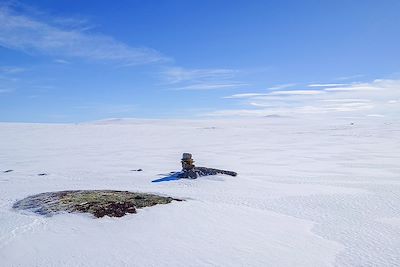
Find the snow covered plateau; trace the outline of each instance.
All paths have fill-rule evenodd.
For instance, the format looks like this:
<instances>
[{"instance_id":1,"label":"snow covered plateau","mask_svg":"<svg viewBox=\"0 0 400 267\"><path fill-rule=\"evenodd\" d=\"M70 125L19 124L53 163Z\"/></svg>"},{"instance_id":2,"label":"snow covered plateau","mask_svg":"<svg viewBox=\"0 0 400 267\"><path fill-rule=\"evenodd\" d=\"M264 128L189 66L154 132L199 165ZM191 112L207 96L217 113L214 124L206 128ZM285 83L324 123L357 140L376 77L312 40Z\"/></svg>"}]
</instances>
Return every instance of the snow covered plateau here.
<instances>
[{"instance_id":1,"label":"snow covered plateau","mask_svg":"<svg viewBox=\"0 0 400 267\"><path fill-rule=\"evenodd\" d=\"M247 266L400 266L400 122L375 117L331 120L278 118L203 120L142 120L126 119L77 124L44 124L0 123L0 266ZM14 202L30 195L52 191L105 189L155 193L187 200L141 209L137 213L118 218L105 217L97 219L87 214L59 214L49 217L11 209ZM166 177L170 171L179 171L182 152L192 152L196 165L231 170L238 173L237 177L218 175L190 179L152 181Z\"/></svg>"}]
</instances>

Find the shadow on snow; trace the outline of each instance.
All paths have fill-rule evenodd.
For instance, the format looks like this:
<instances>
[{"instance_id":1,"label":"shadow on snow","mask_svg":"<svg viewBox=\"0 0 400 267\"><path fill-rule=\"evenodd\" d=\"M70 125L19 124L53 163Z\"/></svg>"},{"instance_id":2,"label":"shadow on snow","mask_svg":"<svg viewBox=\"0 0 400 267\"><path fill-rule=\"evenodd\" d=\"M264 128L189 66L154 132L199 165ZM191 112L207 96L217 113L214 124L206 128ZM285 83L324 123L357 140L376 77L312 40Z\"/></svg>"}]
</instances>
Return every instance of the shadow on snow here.
<instances>
[{"instance_id":1,"label":"shadow on snow","mask_svg":"<svg viewBox=\"0 0 400 267\"><path fill-rule=\"evenodd\" d=\"M179 176L179 172L176 172L162 178L154 180L151 181L154 183L165 182L169 181L180 180L181 178Z\"/></svg>"}]
</instances>

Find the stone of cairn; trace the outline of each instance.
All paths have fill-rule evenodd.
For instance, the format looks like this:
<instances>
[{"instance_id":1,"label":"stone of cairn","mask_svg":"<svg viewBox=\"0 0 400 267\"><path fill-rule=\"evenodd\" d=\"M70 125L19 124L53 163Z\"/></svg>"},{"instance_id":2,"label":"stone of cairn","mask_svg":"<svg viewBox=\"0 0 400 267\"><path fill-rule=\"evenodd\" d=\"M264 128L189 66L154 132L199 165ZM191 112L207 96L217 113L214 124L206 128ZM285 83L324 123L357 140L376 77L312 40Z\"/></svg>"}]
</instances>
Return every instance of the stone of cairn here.
<instances>
[{"instance_id":1,"label":"stone of cairn","mask_svg":"<svg viewBox=\"0 0 400 267\"><path fill-rule=\"evenodd\" d=\"M194 165L194 161L192 158L192 154L188 153L183 153L181 161L182 166L182 170L177 177L182 178L195 179L201 176L215 175L219 174L223 174L233 176L237 176L237 172L223 170L204 167L197 167Z\"/></svg>"},{"instance_id":2,"label":"stone of cairn","mask_svg":"<svg viewBox=\"0 0 400 267\"><path fill-rule=\"evenodd\" d=\"M183 153L181 161L182 166L182 170L185 171L189 171L194 169L195 168L194 161L192 158L192 154L188 153Z\"/></svg>"}]
</instances>

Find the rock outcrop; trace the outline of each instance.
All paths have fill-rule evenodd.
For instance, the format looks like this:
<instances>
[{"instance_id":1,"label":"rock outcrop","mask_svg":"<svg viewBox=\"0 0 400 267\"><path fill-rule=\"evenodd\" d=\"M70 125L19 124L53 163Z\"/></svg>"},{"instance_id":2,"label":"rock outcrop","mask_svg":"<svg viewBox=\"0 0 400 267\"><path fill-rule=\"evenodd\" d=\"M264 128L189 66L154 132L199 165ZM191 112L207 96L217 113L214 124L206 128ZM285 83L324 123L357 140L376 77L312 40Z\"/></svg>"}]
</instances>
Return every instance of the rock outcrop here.
<instances>
[{"instance_id":1,"label":"rock outcrop","mask_svg":"<svg viewBox=\"0 0 400 267\"><path fill-rule=\"evenodd\" d=\"M181 161L182 167L182 171L178 174L178 178L182 178L195 179L201 176L215 175L219 174L223 174L233 176L237 176L236 172L218 169L203 167L197 167L194 165L194 161L192 158L192 154L188 153L183 153L183 155Z\"/></svg>"},{"instance_id":2,"label":"rock outcrop","mask_svg":"<svg viewBox=\"0 0 400 267\"><path fill-rule=\"evenodd\" d=\"M49 216L61 212L80 212L93 214L97 218L106 216L115 217L121 217L129 213L136 213L137 209L153 206L159 204L167 204L175 200L180 202L181 200L169 197L159 196L154 194L138 193L126 191L100 190L80 190L76 191L64 191L43 193L31 196L18 201L13 206L13 208L23 210L29 210L39 214Z\"/></svg>"}]
</instances>

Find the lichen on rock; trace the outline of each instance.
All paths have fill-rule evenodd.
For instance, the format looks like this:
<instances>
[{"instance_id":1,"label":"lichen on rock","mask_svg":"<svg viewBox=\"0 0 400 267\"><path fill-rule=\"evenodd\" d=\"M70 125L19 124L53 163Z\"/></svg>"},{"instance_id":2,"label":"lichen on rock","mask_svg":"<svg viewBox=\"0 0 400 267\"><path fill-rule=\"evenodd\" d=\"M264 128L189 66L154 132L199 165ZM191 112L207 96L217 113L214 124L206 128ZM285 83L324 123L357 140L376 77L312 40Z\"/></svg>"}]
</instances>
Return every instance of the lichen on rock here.
<instances>
[{"instance_id":1,"label":"lichen on rock","mask_svg":"<svg viewBox=\"0 0 400 267\"><path fill-rule=\"evenodd\" d=\"M152 194L131 192L127 191L101 190L77 190L75 191L64 191L43 193L31 196L18 201L13 206L14 209L29 210L41 215L51 216L62 211L71 212L80 212L93 214L97 218L106 216L115 217L121 217L129 213L136 213L137 209L153 206L159 204L168 204L174 200L179 201L182 200Z\"/></svg>"}]
</instances>

